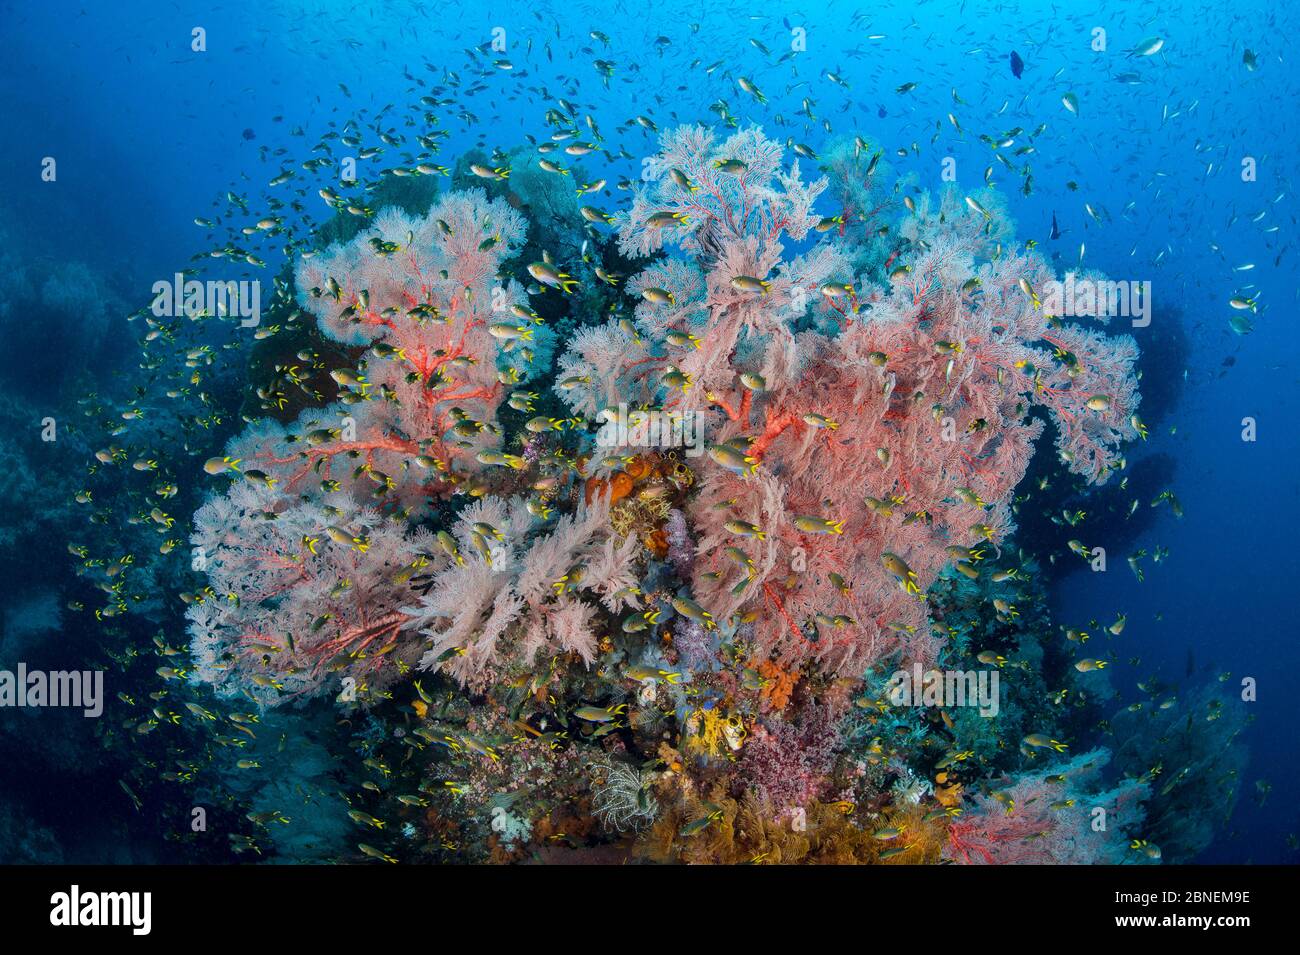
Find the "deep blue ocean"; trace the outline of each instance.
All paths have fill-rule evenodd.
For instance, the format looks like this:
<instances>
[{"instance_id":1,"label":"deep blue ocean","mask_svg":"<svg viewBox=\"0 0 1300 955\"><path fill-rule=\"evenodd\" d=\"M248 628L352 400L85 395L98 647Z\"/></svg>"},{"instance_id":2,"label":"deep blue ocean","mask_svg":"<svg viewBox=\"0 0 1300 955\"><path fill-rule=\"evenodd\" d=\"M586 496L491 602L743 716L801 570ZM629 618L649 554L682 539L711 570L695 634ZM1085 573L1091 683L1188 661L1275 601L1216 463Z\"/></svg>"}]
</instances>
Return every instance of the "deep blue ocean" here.
<instances>
[{"instance_id":1,"label":"deep blue ocean","mask_svg":"<svg viewBox=\"0 0 1300 955\"><path fill-rule=\"evenodd\" d=\"M463 81L442 110L442 162L473 149L511 148L549 135L545 109L562 97L595 120L611 156L597 164L611 185L605 207L628 202L612 184L637 174L656 137L633 121L717 123L719 100L736 120L818 149L832 136L859 133L887 146L894 171L937 186L941 158L953 157L962 187L980 187L990 166L1021 240L1033 239L1060 271L1081 261L1113 278L1151 282L1152 324L1129 332L1158 358L1143 368L1150 439L1128 450L1132 468L1149 467L1180 501L1183 517L1145 500L1105 573L1054 572L1049 597L1059 624L1128 615L1111 681L1123 697L1144 681L1255 680L1238 806L1198 862L1296 862L1300 818L1297 598L1300 562L1300 367L1294 317L1300 301L1296 184L1300 179L1300 75L1289 40L1300 30L1300 8L1249 0L1228 7L1214 2L831 2L815 4L569 2L425 3L412 0L194 3L0 0L0 406L20 397L4 428L40 429L40 417L72 418L83 395L135 387L135 335L124 316L148 303L150 288L207 250L193 219L224 207L226 192L256 194L280 166L305 159L320 134L359 111L403 107L453 72ZM46 729L5 728L0 805L0 854L30 860L15 845L33 819L67 860L120 861L167 858L166 847L132 848L139 825L118 784L120 767L86 775L73 754L89 719ZM2 666L18 655L56 661L60 647L83 647L95 622L61 610L73 563L60 538L33 552L28 542L79 487L81 465L0 451L4 557ZM1029 194L978 136L1038 127ZM1017 543L1028 550L1061 552L1070 529L1037 521ZM1140 583L1123 559L1142 548L1148 555ZM735 84L743 75L764 91L763 104ZM1164 39L1157 53L1135 51L1150 36ZM43 181L44 161L53 157L58 177ZM613 63L607 83L593 61Z\"/></svg>"}]
</instances>

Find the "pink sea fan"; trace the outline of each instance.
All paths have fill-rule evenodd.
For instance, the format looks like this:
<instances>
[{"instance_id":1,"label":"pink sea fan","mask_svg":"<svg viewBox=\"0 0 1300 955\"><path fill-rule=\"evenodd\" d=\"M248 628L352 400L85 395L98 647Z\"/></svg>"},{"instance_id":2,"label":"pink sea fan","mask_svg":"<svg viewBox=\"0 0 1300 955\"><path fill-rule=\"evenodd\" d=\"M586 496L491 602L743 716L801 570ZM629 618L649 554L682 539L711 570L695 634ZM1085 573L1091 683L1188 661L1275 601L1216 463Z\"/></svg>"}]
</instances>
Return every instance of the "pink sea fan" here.
<instances>
[{"instance_id":1,"label":"pink sea fan","mask_svg":"<svg viewBox=\"0 0 1300 955\"><path fill-rule=\"evenodd\" d=\"M303 413L293 424L259 421L231 441L219 471L235 478L227 492L214 496L195 517L196 567L207 572L210 584L190 610L198 673L228 694L244 692L263 705L336 691L331 672L363 691L419 658L423 648L409 637L408 580L435 549L428 531L409 531L407 517L426 512L434 496L449 493L463 475L483 470L478 454L499 441L494 412L504 397L496 369L511 362L488 329L503 307L526 302L521 286L496 281L502 258L522 245L525 220L507 204L477 191L445 195L422 219L387 210L369 229L300 263L296 281L303 305L316 316L324 333L346 344L370 346L361 367L337 372L342 401Z\"/></svg>"},{"instance_id":2,"label":"pink sea fan","mask_svg":"<svg viewBox=\"0 0 1300 955\"><path fill-rule=\"evenodd\" d=\"M774 237L783 230L798 240L818 220L811 212L812 203L828 184L824 178L808 185L800 179L797 159L788 172L782 171L783 145L764 136L758 127L746 128L718 143L712 128L683 126L662 133L660 154L646 161L646 176L653 181L650 189L635 193L631 211L620 220L619 243L625 255L645 255L662 247L674 230L687 251L709 253L713 248L716 226L723 222L732 234L742 234L751 228ZM680 226L657 227L649 222L651 214L666 210L687 218ZM673 169L685 174L693 187L684 189L673 180ZM744 164L735 171L720 165L728 161Z\"/></svg>"},{"instance_id":3,"label":"pink sea fan","mask_svg":"<svg viewBox=\"0 0 1300 955\"><path fill-rule=\"evenodd\" d=\"M917 205L898 228L911 242L905 269L893 253L890 277L849 275L853 257L835 231L801 256L785 258L782 240L803 237L815 220L808 203L824 186L781 173L781 149L751 129L719 146L709 134L689 129L664 135L662 154L647 165L654 183L635 203L620 232L629 253L676 243L688 257L651 266L632 289L671 281L683 294L670 303L643 301L637 309L646 349L638 364L610 362L621 391L701 419L711 451L687 514L699 540L693 594L725 627L754 613L755 641L762 652L788 665L814 659L848 674L896 652L929 662L940 645L930 634L923 593L965 548L991 558L1013 526L1009 504L1043 428L1030 409L1043 406L1058 424L1060 451L1072 470L1102 482L1122 463L1118 445L1137 434L1130 420L1138 399L1132 368L1135 346L1045 314L1033 291L1051 275L1042 259L1006 252L997 199L985 195L973 206L953 189ZM659 372L677 368L686 381L668 388ZM745 553L743 566L726 553L728 545ZM687 218L664 224L664 210ZM686 281L692 268L704 281Z\"/></svg>"},{"instance_id":4,"label":"pink sea fan","mask_svg":"<svg viewBox=\"0 0 1300 955\"><path fill-rule=\"evenodd\" d=\"M477 470L473 455L496 442L495 413L505 395L497 374L499 367L524 368L515 348L498 348L490 326L511 315L510 306L526 307L527 297L518 282L500 283L496 277L504 257L519 249L525 233L524 217L502 200L488 200L480 190L444 195L424 217L416 219L391 209L380 216L369 231L301 262L295 278L304 306L317 317L323 332L345 343L378 346L367 358L362 381L348 389L363 398L330 415L334 420L352 417L351 441L346 436L318 443L306 452L313 466L342 452L363 451L369 464L396 480L406 475L417 484L429 483L429 476L403 466L422 454L439 462L439 472ZM474 434L449 431L463 418L483 426Z\"/></svg>"},{"instance_id":5,"label":"pink sea fan","mask_svg":"<svg viewBox=\"0 0 1300 955\"><path fill-rule=\"evenodd\" d=\"M331 494L318 503L295 503L277 490L242 481L227 494L212 499L195 514L193 540L195 563L208 574L209 589L188 608L197 673L224 696L247 695L263 707L345 690L342 678L350 678L359 697L369 688L382 688L396 679L402 666L418 659L418 648L401 639L400 591L391 580L432 543L426 530L410 534L372 509L358 507L344 494ZM346 528L347 544L327 536L324 527ZM330 678L341 662L347 665L340 678Z\"/></svg>"},{"instance_id":6,"label":"pink sea fan","mask_svg":"<svg viewBox=\"0 0 1300 955\"><path fill-rule=\"evenodd\" d=\"M1129 840L1139 833L1144 816L1141 803L1151 795L1147 783L1129 778L1108 791L1095 792L1101 768L1111 759L1108 750L1097 749L1059 765L1015 777L989 795L976 796L973 806L950 824L945 858L964 864L1117 864L1138 858L1129 847Z\"/></svg>"},{"instance_id":7,"label":"pink sea fan","mask_svg":"<svg viewBox=\"0 0 1300 955\"><path fill-rule=\"evenodd\" d=\"M614 321L603 325L584 328L577 333L566 350L559 358L556 391L576 415L594 416L601 410L617 407L620 402L634 403L646 393L644 389L633 391L625 374L634 360L630 356L637 350L633 335Z\"/></svg>"}]
</instances>

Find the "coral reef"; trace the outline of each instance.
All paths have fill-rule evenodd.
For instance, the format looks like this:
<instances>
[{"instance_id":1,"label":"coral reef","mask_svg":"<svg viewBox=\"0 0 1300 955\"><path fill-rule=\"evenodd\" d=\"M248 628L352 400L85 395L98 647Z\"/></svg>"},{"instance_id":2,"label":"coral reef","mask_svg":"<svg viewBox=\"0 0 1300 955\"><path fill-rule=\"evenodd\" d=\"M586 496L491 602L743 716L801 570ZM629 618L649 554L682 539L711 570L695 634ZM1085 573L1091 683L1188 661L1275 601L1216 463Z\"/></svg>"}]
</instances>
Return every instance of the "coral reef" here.
<instances>
[{"instance_id":1,"label":"coral reef","mask_svg":"<svg viewBox=\"0 0 1300 955\"><path fill-rule=\"evenodd\" d=\"M560 174L529 168L510 179L484 156L464 157L447 192L403 191L356 228L333 223L299 259L291 286L302 337L333 345L297 353L311 372L278 372L297 392L258 391L269 417L252 423L204 466L219 485L195 513L190 566L204 577L187 608L196 676L233 702L333 706L346 716L367 781L347 812L367 840L357 850L374 860L584 858L602 844L619 857L681 862L1136 861L1147 781L1103 782L1104 750L1051 766L1028 741L1064 733L1073 716L1049 701L1070 661L1044 645L1031 560L1013 556L1014 495L1049 419L1061 468L1098 485L1124 467L1122 443L1139 435L1133 341L1045 311L1039 293L1055 275L1041 258L1019 246L995 193L947 191L904 203L869 147L835 145L813 180L756 126L728 134L685 125L664 132L626 211L612 217L578 204ZM914 666L1002 667L1009 681L1041 704L1013 703L999 714L901 707L886 698L889 671ZM274 835L276 790L245 793ZM1091 698L1071 677L1064 688L1081 713ZM815 211L823 195L841 201L836 216ZM626 281L606 263L640 260Z\"/></svg>"}]
</instances>

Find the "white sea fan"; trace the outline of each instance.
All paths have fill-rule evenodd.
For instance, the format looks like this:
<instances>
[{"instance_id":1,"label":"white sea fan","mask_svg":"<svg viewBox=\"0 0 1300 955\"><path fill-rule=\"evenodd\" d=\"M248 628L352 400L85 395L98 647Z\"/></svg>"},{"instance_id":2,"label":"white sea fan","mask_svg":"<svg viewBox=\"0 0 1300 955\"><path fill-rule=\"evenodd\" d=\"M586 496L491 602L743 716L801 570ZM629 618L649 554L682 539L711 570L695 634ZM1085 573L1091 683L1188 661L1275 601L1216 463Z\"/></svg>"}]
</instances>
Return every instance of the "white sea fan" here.
<instances>
[{"instance_id":1,"label":"white sea fan","mask_svg":"<svg viewBox=\"0 0 1300 955\"><path fill-rule=\"evenodd\" d=\"M577 653L587 665L595 660L597 641L591 625L597 609L587 602L566 597L557 601L552 611L547 615L548 635L553 645L566 652Z\"/></svg>"},{"instance_id":2,"label":"white sea fan","mask_svg":"<svg viewBox=\"0 0 1300 955\"><path fill-rule=\"evenodd\" d=\"M698 165L712 153L715 134L713 127L685 124L666 129L660 133L660 152L646 160L647 175L661 181L668 177L672 169Z\"/></svg>"},{"instance_id":3,"label":"white sea fan","mask_svg":"<svg viewBox=\"0 0 1300 955\"><path fill-rule=\"evenodd\" d=\"M767 138L757 125L738 131L718 146L711 128L686 126L662 133L660 153L645 163L645 177L651 184L634 192L630 211L617 220L619 248L627 256L645 256L671 243L693 254L712 256L722 233L737 238L749 231L751 215L761 231L773 240L782 232L800 240L818 219L811 213L812 204L828 183L824 178L810 184L803 184L796 161L788 173L781 170L784 148L780 142ZM651 216L663 212L672 213L677 219L667 224L651 225ZM739 161L745 165L743 177L721 168L727 161ZM746 221L738 221L732 210L747 209ZM683 174L690 186L684 188L676 179Z\"/></svg>"},{"instance_id":4,"label":"white sea fan","mask_svg":"<svg viewBox=\"0 0 1300 955\"><path fill-rule=\"evenodd\" d=\"M514 587L530 604L537 604L550 593L558 580L569 572L578 562L579 557L597 537L608 533L609 496L598 496L591 503L574 514L561 517L548 534L536 539L522 559L522 566Z\"/></svg>"},{"instance_id":5,"label":"white sea fan","mask_svg":"<svg viewBox=\"0 0 1300 955\"><path fill-rule=\"evenodd\" d=\"M785 148L780 142L768 138L759 126L751 125L732 134L714 153L718 158L737 159L746 163L746 178L760 184L767 184L779 171Z\"/></svg>"},{"instance_id":6,"label":"white sea fan","mask_svg":"<svg viewBox=\"0 0 1300 955\"><path fill-rule=\"evenodd\" d=\"M618 588L633 586L639 575L627 565L634 550L623 543L616 545L609 521L609 497L600 496L574 514L562 517L552 526L524 541L524 514L520 501L483 500L470 507L457 525L462 529L477 519L510 534L490 563L476 553L433 574L428 594L404 609L414 627L432 640L420 662L422 670L442 666L462 684L477 685L492 668L516 663L531 664L540 652L575 653L586 663L594 662L597 643L593 622L600 606L585 598L586 591L610 601Z\"/></svg>"},{"instance_id":7,"label":"white sea fan","mask_svg":"<svg viewBox=\"0 0 1300 955\"><path fill-rule=\"evenodd\" d=\"M636 307L636 323L642 331L658 339L669 328L685 330L705 324L708 317L707 291L704 272L695 261L677 257L670 257L655 263L628 280L625 288L629 294L640 297L647 288L661 288L674 298L670 303L652 302L643 298Z\"/></svg>"},{"instance_id":8,"label":"white sea fan","mask_svg":"<svg viewBox=\"0 0 1300 955\"><path fill-rule=\"evenodd\" d=\"M404 606L401 611L409 617L407 627L417 629L434 639L422 660L422 666L432 665L444 652L461 646L480 633L484 617L494 605L500 592L509 582L508 574L496 572L486 561L472 555L433 575L432 585L415 605ZM488 642L494 642L498 634L486 634Z\"/></svg>"},{"instance_id":9,"label":"white sea fan","mask_svg":"<svg viewBox=\"0 0 1300 955\"><path fill-rule=\"evenodd\" d=\"M828 283L852 284L853 276L851 259L843 245L836 241L821 241L806 253L791 258L780 266L779 274L789 282L792 298L798 289L798 297L803 304L810 307L819 303L822 296L822 286ZM799 310L794 318L802 317L805 310ZM792 303L791 312L796 311Z\"/></svg>"},{"instance_id":10,"label":"white sea fan","mask_svg":"<svg viewBox=\"0 0 1300 955\"><path fill-rule=\"evenodd\" d=\"M579 331L559 360L555 392L576 415L594 416L599 410L616 406L619 401L633 400L623 388L621 372L637 351L644 352L644 347L636 345L632 336L617 323L612 321L603 325L587 327Z\"/></svg>"},{"instance_id":11,"label":"white sea fan","mask_svg":"<svg viewBox=\"0 0 1300 955\"><path fill-rule=\"evenodd\" d=\"M614 536L608 537L595 553L588 558L583 581L584 587L600 595L601 603L612 612L617 612L626 607L640 608L640 601L636 594L636 586L639 579L635 561L642 548L634 534L620 540Z\"/></svg>"}]
</instances>

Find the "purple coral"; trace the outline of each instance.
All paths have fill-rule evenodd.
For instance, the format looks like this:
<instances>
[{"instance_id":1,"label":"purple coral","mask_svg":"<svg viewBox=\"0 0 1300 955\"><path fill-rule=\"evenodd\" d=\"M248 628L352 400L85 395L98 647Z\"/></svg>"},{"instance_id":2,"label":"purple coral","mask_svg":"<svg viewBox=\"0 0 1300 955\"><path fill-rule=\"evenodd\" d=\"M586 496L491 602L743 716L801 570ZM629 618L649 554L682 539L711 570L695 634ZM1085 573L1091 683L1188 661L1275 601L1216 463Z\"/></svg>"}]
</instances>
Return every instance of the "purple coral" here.
<instances>
[{"instance_id":1,"label":"purple coral","mask_svg":"<svg viewBox=\"0 0 1300 955\"><path fill-rule=\"evenodd\" d=\"M782 718L770 718L756 724L745 746L739 774L754 792L767 801L774 811L779 812L806 805L818 800L834 761L834 755L839 745L838 721L830 707L809 704L793 722Z\"/></svg>"},{"instance_id":2,"label":"purple coral","mask_svg":"<svg viewBox=\"0 0 1300 955\"><path fill-rule=\"evenodd\" d=\"M679 665L685 669L693 672L708 668L713 659L715 650L713 639L701 623L678 616L674 621L674 631L673 644L679 655Z\"/></svg>"},{"instance_id":3,"label":"purple coral","mask_svg":"<svg viewBox=\"0 0 1300 955\"><path fill-rule=\"evenodd\" d=\"M679 577L686 579L690 577L694 561L695 547L684 513L680 509L674 508L670 512L664 528L667 537L668 549L667 560Z\"/></svg>"}]
</instances>

